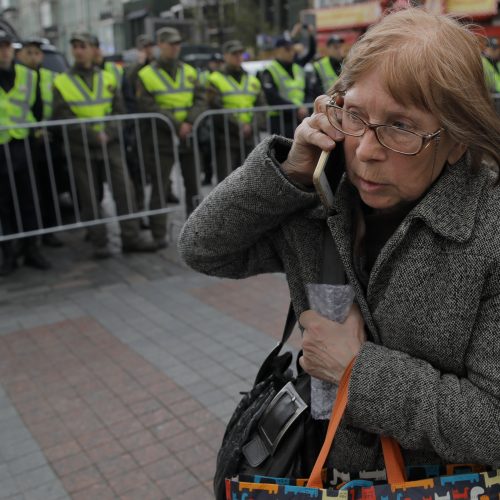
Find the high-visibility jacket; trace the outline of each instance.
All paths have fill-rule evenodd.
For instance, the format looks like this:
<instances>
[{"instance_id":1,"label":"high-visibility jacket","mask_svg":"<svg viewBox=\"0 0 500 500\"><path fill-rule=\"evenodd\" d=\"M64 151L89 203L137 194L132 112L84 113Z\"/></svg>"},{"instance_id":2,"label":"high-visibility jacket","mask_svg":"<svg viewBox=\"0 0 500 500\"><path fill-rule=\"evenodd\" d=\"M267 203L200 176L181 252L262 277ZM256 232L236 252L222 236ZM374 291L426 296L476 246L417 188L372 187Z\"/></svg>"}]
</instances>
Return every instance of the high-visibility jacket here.
<instances>
[{"instance_id":1,"label":"high-visibility jacket","mask_svg":"<svg viewBox=\"0 0 500 500\"><path fill-rule=\"evenodd\" d=\"M95 118L107 116L112 113L112 103L116 89L116 81L113 75L105 71L99 69L94 72L92 91L78 75L71 73L62 73L57 76L54 81L54 85L57 89L74 114L79 118ZM96 131L100 131L104 129L104 125L100 124L96 124L91 127Z\"/></svg>"},{"instance_id":2,"label":"high-visibility jacket","mask_svg":"<svg viewBox=\"0 0 500 500\"><path fill-rule=\"evenodd\" d=\"M121 83L123 76L124 71L122 66L110 61L106 61L104 64L104 71L106 71L110 73L114 76L116 80L117 86L121 86Z\"/></svg>"},{"instance_id":3,"label":"high-visibility jacket","mask_svg":"<svg viewBox=\"0 0 500 500\"><path fill-rule=\"evenodd\" d=\"M197 70L193 67L185 63L180 62L176 72L175 79L171 78L169 74L155 64L149 64L139 71L138 75L147 91L152 94L158 106L162 109L171 111L178 122L182 122L186 120L189 109L193 106L194 98L194 92L198 75Z\"/></svg>"},{"instance_id":4,"label":"high-visibility jacket","mask_svg":"<svg viewBox=\"0 0 500 500\"><path fill-rule=\"evenodd\" d=\"M326 56L315 62L313 65L321 81L324 92L328 91L339 77L333 68L331 64L330 57Z\"/></svg>"},{"instance_id":5,"label":"high-visibility jacket","mask_svg":"<svg viewBox=\"0 0 500 500\"><path fill-rule=\"evenodd\" d=\"M493 64L485 56L481 56L486 80L488 87L491 92L500 92L500 74L496 70Z\"/></svg>"},{"instance_id":6,"label":"high-visibility jacket","mask_svg":"<svg viewBox=\"0 0 500 500\"><path fill-rule=\"evenodd\" d=\"M297 105L301 105L304 103L306 82L304 69L299 65L294 63L292 66L293 79L290 75L277 60L273 60L266 68L270 73L281 97Z\"/></svg>"},{"instance_id":7,"label":"high-visibility jacket","mask_svg":"<svg viewBox=\"0 0 500 500\"><path fill-rule=\"evenodd\" d=\"M15 78L13 87L7 92L0 86L0 127L10 127L9 129L0 131L0 144L4 144L9 142L13 139L25 139L29 134L29 129L16 127L16 124L31 123L37 122L32 112L32 107L36 100L36 96L37 76L36 72L20 64L14 64Z\"/></svg>"},{"instance_id":8,"label":"high-visibility jacket","mask_svg":"<svg viewBox=\"0 0 500 500\"><path fill-rule=\"evenodd\" d=\"M254 106L259 94L261 91L261 85L259 80L255 76L244 74L239 84L232 76L214 70L210 75L208 81L219 90L222 98L222 104L223 108L227 109L250 108ZM248 111L243 113L235 113L235 119L242 123L251 123L254 114Z\"/></svg>"},{"instance_id":9,"label":"high-visibility jacket","mask_svg":"<svg viewBox=\"0 0 500 500\"><path fill-rule=\"evenodd\" d=\"M53 93L53 88L54 80L58 73L52 71L45 68L40 68L39 72L40 86L40 91L43 104L43 120L48 120L52 117Z\"/></svg>"},{"instance_id":10,"label":"high-visibility jacket","mask_svg":"<svg viewBox=\"0 0 500 500\"><path fill-rule=\"evenodd\" d=\"M208 82L211 72L208 70L204 70L199 73L198 81L200 86L205 87L207 86Z\"/></svg>"}]
</instances>

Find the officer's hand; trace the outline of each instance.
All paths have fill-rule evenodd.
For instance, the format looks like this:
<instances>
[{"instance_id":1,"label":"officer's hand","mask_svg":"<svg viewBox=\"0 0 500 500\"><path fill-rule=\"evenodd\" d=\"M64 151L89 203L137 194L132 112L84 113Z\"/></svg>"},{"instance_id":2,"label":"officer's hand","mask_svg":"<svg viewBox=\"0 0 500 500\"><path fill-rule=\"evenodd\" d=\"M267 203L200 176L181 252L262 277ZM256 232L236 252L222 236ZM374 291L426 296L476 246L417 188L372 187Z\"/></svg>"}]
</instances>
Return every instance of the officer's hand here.
<instances>
[{"instance_id":1,"label":"officer's hand","mask_svg":"<svg viewBox=\"0 0 500 500\"><path fill-rule=\"evenodd\" d=\"M247 139L251 137L253 132L253 129L251 125L249 124L243 124L242 131L242 133L245 139Z\"/></svg>"},{"instance_id":2,"label":"officer's hand","mask_svg":"<svg viewBox=\"0 0 500 500\"><path fill-rule=\"evenodd\" d=\"M181 140L184 140L191 134L192 130L192 124L185 122L184 122L180 125L179 132L179 136Z\"/></svg>"},{"instance_id":3,"label":"officer's hand","mask_svg":"<svg viewBox=\"0 0 500 500\"><path fill-rule=\"evenodd\" d=\"M295 131L293 144L287 158L281 166L282 170L289 176L296 181L305 185L312 185L312 178L314 170L322 150L326 151L330 151L335 148L336 142L344 140L344 135L338 131L330 124L326 115L326 104L331 100L329 96L324 95L318 97L315 101L313 114L309 117L305 118Z\"/></svg>"},{"instance_id":4,"label":"officer's hand","mask_svg":"<svg viewBox=\"0 0 500 500\"><path fill-rule=\"evenodd\" d=\"M346 368L350 362L359 352L366 339L364 328L364 322L358 306L354 303L345 321L341 324L330 320L311 310L307 310L300 315L299 322L304 328L302 344L303 356L299 359L299 363L306 372L319 379L338 384Z\"/></svg>"},{"instance_id":5,"label":"officer's hand","mask_svg":"<svg viewBox=\"0 0 500 500\"><path fill-rule=\"evenodd\" d=\"M107 144L109 141L109 137L107 133L103 131L101 131L97 133L98 141L102 144Z\"/></svg>"}]
</instances>

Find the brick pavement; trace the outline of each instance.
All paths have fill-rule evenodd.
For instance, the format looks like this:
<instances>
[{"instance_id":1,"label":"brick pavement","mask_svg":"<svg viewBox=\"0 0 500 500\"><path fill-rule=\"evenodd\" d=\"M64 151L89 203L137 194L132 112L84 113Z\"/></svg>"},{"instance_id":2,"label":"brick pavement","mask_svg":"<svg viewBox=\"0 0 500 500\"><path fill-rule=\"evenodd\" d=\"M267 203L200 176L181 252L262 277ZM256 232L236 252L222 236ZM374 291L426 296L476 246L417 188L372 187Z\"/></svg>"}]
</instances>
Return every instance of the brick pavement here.
<instances>
[{"instance_id":1,"label":"brick pavement","mask_svg":"<svg viewBox=\"0 0 500 500\"><path fill-rule=\"evenodd\" d=\"M24 269L0 283L0 499L18 500L99 499L212 499L211 486L216 454L225 425L240 397L240 391L247 389L261 361L280 335L288 304L287 284L280 275L267 275L239 281L221 280L197 274L183 267L173 247L154 255L117 257L107 262L90 261L79 232L63 234L67 247L47 251L50 259L57 255L57 268L50 274Z\"/></svg>"}]
</instances>

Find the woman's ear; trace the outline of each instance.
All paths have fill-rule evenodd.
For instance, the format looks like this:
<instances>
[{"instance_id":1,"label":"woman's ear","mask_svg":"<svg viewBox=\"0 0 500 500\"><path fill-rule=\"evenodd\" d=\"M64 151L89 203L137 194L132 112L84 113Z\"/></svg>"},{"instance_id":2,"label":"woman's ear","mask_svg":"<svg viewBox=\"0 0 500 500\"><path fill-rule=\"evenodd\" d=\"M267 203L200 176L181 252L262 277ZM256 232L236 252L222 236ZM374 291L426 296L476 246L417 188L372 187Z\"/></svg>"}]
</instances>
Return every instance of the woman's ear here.
<instances>
[{"instance_id":1,"label":"woman's ear","mask_svg":"<svg viewBox=\"0 0 500 500\"><path fill-rule=\"evenodd\" d=\"M459 161L461 157L466 153L467 147L465 144L460 143L456 143L450 150L448 154L447 159L448 164L452 165Z\"/></svg>"}]
</instances>

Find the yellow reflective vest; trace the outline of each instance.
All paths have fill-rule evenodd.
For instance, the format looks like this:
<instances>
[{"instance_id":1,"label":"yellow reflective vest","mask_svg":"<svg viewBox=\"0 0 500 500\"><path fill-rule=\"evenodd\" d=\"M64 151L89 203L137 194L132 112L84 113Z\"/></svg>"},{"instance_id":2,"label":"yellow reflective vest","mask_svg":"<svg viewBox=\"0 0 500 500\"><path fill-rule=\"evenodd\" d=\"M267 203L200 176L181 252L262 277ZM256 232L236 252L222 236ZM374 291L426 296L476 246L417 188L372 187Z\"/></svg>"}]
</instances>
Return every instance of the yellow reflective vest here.
<instances>
[{"instance_id":1,"label":"yellow reflective vest","mask_svg":"<svg viewBox=\"0 0 500 500\"><path fill-rule=\"evenodd\" d=\"M299 65L294 63L292 67L293 79L290 75L277 60L273 60L266 68L270 73L282 98L292 102L297 105L301 105L304 103L305 95L305 88L306 82L304 69Z\"/></svg>"},{"instance_id":2,"label":"yellow reflective vest","mask_svg":"<svg viewBox=\"0 0 500 500\"><path fill-rule=\"evenodd\" d=\"M72 73L62 73L57 76L54 81L54 85L77 118L95 118L107 116L112 113L112 103L116 90L116 81L114 76L107 72L99 69L94 72L92 91L79 76ZM103 124L96 124L91 127L96 131L104 130Z\"/></svg>"},{"instance_id":3,"label":"yellow reflective vest","mask_svg":"<svg viewBox=\"0 0 500 500\"><path fill-rule=\"evenodd\" d=\"M121 86L121 83L124 71L122 67L115 63L111 61L108 61L104 63L104 71L106 71L110 73L115 77L117 86Z\"/></svg>"},{"instance_id":4,"label":"yellow reflective vest","mask_svg":"<svg viewBox=\"0 0 500 500\"><path fill-rule=\"evenodd\" d=\"M58 74L54 72L45 68L40 68L39 72L40 86L40 91L43 104L43 120L48 120L52 117L53 99L53 86L55 78Z\"/></svg>"},{"instance_id":5,"label":"yellow reflective vest","mask_svg":"<svg viewBox=\"0 0 500 500\"><path fill-rule=\"evenodd\" d=\"M261 90L261 85L259 80L255 76L244 74L239 84L232 76L217 71L213 71L208 78L209 83L218 89L221 95L223 108L228 109L249 108L254 107L256 101ZM248 112L243 113L235 113L234 118L241 123L251 123L254 113Z\"/></svg>"},{"instance_id":6,"label":"yellow reflective vest","mask_svg":"<svg viewBox=\"0 0 500 500\"><path fill-rule=\"evenodd\" d=\"M315 62L313 65L321 81L323 89L325 93L332 87L335 82L339 77L333 68L331 64L330 57L326 56Z\"/></svg>"},{"instance_id":7,"label":"yellow reflective vest","mask_svg":"<svg viewBox=\"0 0 500 500\"><path fill-rule=\"evenodd\" d=\"M10 127L9 130L0 130L0 144L4 144L9 142L13 139L25 139L29 134L29 129L16 127L16 124L33 123L36 121L31 109L35 102L36 98L37 73L20 64L15 64L15 78L13 87L6 93L0 86L0 127Z\"/></svg>"},{"instance_id":8,"label":"yellow reflective vest","mask_svg":"<svg viewBox=\"0 0 500 500\"><path fill-rule=\"evenodd\" d=\"M180 62L176 72L175 79L171 78L169 74L155 64L150 64L141 69L138 74L145 88L154 98L157 105L164 110L170 110L173 114L176 121L181 122L186 120L189 109L193 106L194 98L194 92L198 76L197 70L193 67L185 63Z\"/></svg>"},{"instance_id":9,"label":"yellow reflective vest","mask_svg":"<svg viewBox=\"0 0 500 500\"><path fill-rule=\"evenodd\" d=\"M496 70L492 63L483 55L482 58L483 67L487 84L490 92L496 93L500 92L500 74Z\"/></svg>"}]
</instances>

